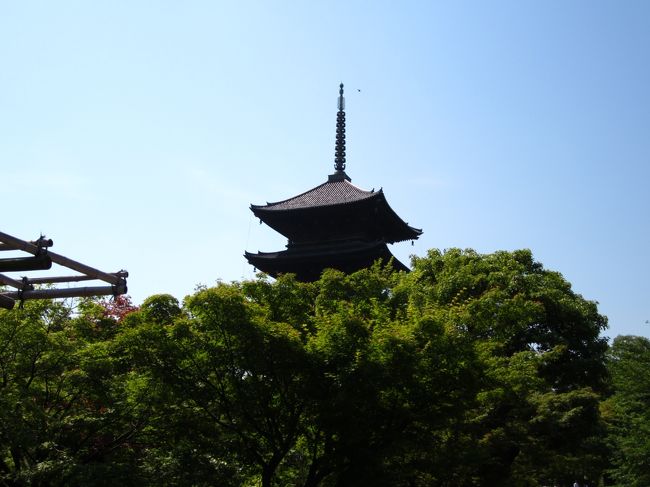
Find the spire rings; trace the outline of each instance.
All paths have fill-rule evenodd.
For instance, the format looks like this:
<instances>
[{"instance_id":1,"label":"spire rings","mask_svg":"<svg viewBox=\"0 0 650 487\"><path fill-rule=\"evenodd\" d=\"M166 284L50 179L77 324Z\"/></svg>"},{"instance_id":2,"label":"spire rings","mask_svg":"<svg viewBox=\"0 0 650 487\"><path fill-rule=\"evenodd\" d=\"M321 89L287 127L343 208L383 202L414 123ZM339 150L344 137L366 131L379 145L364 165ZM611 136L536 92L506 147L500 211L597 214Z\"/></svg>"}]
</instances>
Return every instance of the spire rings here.
<instances>
[{"instance_id":1,"label":"spire rings","mask_svg":"<svg viewBox=\"0 0 650 487\"><path fill-rule=\"evenodd\" d=\"M336 129L335 165L334 166L336 171L344 171L346 166L345 163L345 120L345 100L343 96L344 91L343 90L344 85L341 82L339 91L338 106Z\"/></svg>"}]
</instances>

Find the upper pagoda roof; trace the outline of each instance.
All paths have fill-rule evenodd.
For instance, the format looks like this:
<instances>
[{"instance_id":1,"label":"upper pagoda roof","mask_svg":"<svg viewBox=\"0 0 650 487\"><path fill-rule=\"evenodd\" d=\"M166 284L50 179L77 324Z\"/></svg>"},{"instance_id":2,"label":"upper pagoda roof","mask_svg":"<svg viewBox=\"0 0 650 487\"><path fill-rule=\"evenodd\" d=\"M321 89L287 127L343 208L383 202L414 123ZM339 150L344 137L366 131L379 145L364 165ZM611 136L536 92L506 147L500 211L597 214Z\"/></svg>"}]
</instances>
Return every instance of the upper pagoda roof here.
<instances>
[{"instance_id":1,"label":"upper pagoda roof","mask_svg":"<svg viewBox=\"0 0 650 487\"><path fill-rule=\"evenodd\" d=\"M352 184L348 177L335 177L336 174L329 178L326 182L299 195L284 200L263 205L251 205L251 209L256 212L296 210L303 209L347 204L378 197L383 193L381 189L375 193L374 189L368 192Z\"/></svg>"},{"instance_id":2,"label":"upper pagoda roof","mask_svg":"<svg viewBox=\"0 0 650 487\"><path fill-rule=\"evenodd\" d=\"M349 177L342 171L337 171L324 183L296 196L280 201L263 205L251 205L251 209L256 216L277 231L291 239L301 240L315 233L311 223L317 215L329 214L332 218L341 219L341 229L354 228L354 232L363 231L383 239L388 243L416 239L421 235L422 230L410 226L395 213L388 203L382 189L367 191L359 188L351 183ZM339 239L338 232L334 232ZM347 221L344 226L343 220Z\"/></svg>"}]
</instances>

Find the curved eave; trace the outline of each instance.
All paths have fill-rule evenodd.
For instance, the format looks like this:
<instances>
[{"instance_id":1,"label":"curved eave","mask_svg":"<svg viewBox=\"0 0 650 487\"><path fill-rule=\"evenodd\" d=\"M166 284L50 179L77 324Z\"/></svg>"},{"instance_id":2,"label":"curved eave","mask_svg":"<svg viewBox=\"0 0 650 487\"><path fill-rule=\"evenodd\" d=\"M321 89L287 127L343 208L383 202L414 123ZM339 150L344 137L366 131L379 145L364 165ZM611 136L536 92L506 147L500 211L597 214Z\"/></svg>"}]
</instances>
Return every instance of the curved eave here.
<instances>
[{"instance_id":1,"label":"curved eave","mask_svg":"<svg viewBox=\"0 0 650 487\"><path fill-rule=\"evenodd\" d=\"M288 227L296 224L303 218L310 218L315 214L334 210L353 213L357 207L361 212L368 211L361 208L374 204L383 215L382 217L388 225L383 236L387 243L393 243L418 239L423 230L411 226L403 220L399 216L389 205L382 188L374 193L372 197L353 201L342 202L334 204L298 208L272 209L251 205L251 209L256 217L278 232L290 238Z\"/></svg>"},{"instance_id":2,"label":"curved eave","mask_svg":"<svg viewBox=\"0 0 650 487\"><path fill-rule=\"evenodd\" d=\"M273 271L265 270L268 266L272 266L280 262L285 263L294 261L292 260L294 259L283 255L286 251L280 251L276 252L259 252L255 254L247 252L244 255L248 262L264 272L273 275ZM393 263L393 268L398 271L409 272L411 270L392 254L385 261L391 260ZM338 268L335 264L323 268ZM381 261L381 258L376 259Z\"/></svg>"},{"instance_id":3,"label":"curved eave","mask_svg":"<svg viewBox=\"0 0 650 487\"><path fill-rule=\"evenodd\" d=\"M251 253L246 251L244 255L249 263L258 269L274 277L284 273L292 273L297 275L299 279L308 281L317 279L325 268L335 268L347 273L354 272L360 269L369 267L378 260L383 261L385 265L390 262L394 270L408 272L409 268L399 261L390 251L384 242L373 242L371 243L360 243L352 245L321 246L299 249L291 249L275 252L263 252Z\"/></svg>"},{"instance_id":4,"label":"curved eave","mask_svg":"<svg viewBox=\"0 0 650 487\"><path fill-rule=\"evenodd\" d=\"M417 240L422 233L422 230L411 226L400 217L392 208L387 201L382 188L377 192L382 195L382 199L385 205L385 210L390 217L395 221L398 227L403 227L399 230L405 234L403 238L398 237L388 242L388 243L392 243L410 240Z\"/></svg>"}]
</instances>

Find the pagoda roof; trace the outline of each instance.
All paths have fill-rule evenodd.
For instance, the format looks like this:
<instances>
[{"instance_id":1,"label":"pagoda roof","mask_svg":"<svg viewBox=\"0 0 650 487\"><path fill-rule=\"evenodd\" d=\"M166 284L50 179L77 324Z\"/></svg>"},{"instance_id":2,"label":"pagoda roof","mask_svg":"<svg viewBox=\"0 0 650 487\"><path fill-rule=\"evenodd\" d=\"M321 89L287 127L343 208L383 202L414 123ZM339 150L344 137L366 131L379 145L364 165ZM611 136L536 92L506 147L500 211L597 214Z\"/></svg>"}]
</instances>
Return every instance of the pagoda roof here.
<instances>
[{"instance_id":1,"label":"pagoda roof","mask_svg":"<svg viewBox=\"0 0 650 487\"><path fill-rule=\"evenodd\" d=\"M393 256L386 244L416 239L422 234L422 230L409 226L389 205L382 189L368 191L353 185L346 172L345 129L345 102L341 83L339 92L337 117L334 173L328 176L327 181L307 191L287 199L262 205L251 204L250 208L255 216L288 239L287 250L275 252L244 253L250 264L274 277L284 273L294 273L301 282L317 280L325 268L335 268L347 273L371 266L379 260L399 271L410 271L407 267Z\"/></svg>"},{"instance_id":2,"label":"pagoda roof","mask_svg":"<svg viewBox=\"0 0 650 487\"><path fill-rule=\"evenodd\" d=\"M373 213L375 222L381 221L380 230L381 237L388 243L416 239L422 234L422 230L410 226L398 216L388 203L382 189L367 191L357 187L351 183L349 177L342 171L338 171L334 174L329 176L328 181L305 192L288 199L264 205L251 205L251 209L256 216L280 233L292 239L296 232L296 228L302 226L305 218L311 219L313 215L324 212L339 215L343 212L349 215L361 215L370 213L369 208L374 208Z\"/></svg>"},{"instance_id":3,"label":"pagoda roof","mask_svg":"<svg viewBox=\"0 0 650 487\"><path fill-rule=\"evenodd\" d=\"M278 211L295 210L326 206L343 205L378 197L384 192L381 189L376 192L374 190L368 191L359 188L351 183L350 180L344 177L337 178L330 176L329 180L322 184L303 193L288 199L263 205L251 205L251 209L255 212Z\"/></svg>"}]
</instances>

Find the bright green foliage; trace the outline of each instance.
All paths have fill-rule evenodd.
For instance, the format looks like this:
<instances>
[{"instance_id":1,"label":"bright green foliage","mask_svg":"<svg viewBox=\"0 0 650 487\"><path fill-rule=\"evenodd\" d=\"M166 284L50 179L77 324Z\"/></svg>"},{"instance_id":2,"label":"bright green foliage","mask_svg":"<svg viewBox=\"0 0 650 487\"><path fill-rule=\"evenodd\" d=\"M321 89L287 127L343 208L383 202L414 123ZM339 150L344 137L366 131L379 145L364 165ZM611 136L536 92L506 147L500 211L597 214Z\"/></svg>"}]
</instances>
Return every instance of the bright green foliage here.
<instances>
[{"instance_id":1,"label":"bright green foliage","mask_svg":"<svg viewBox=\"0 0 650 487\"><path fill-rule=\"evenodd\" d=\"M132 469L137 447L130 441L144 423L145 417L129 397L133 380L137 380L121 362L119 351L114 348L115 321L102 318L102 311L90 302L82 304L79 316L73 318L64 305L45 302L30 302L22 309L0 312L0 485L7 485L109 485L138 485Z\"/></svg>"},{"instance_id":2,"label":"bright green foliage","mask_svg":"<svg viewBox=\"0 0 650 487\"><path fill-rule=\"evenodd\" d=\"M603 434L598 406L606 375L604 365L605 341L598 336L606 324L593 303L575 294L559 273L546 271L525 251L481 255L471 251L450 250L415 259L411 274L394 273L378 266L349 275L328 269L317 283L299 283L290 275L200 289L181 304L169 295L155 295L118 321L105 316L93 302L83 302L77 317L55 304L0 313L0 365L4 380L0 386L0 475L6 485L102 485L345 486L349 485L404 486L524 486L599 477L603 461Z\"/></svg>"},{"instance_id":3,"label":"bright green foliage","mask_svg":"<svg viewBox=\"0 0 650 487\"><path fill-rule=\"evenodd\" d=\"M618 485L623 486L640 487L650 485L650 339L634 336L619 336L614 341L609 357L609 366L612 378L613 394L603 405L603 413L610 427L610 438L612 449L612 462L614 467L610 473Z\"/></svg>"},{"instance_id":4,"label":"bright green foliage","mask_svg":"<svg viewBox=\"0 0 650 487\"><path fill-rule=\"evenodd\" d=\"M411 315L401 294L393 291L401 279L382 270L374 269L347 276L331 270L323 275L321 292L316 301L315 331L306 345L317 365L307 441L311 455L310 475L344 485L359 485L365 482L375 485L394 485L415 480L408 453L418 444L420 434L449 426L460 404L457 398L465 396L472 383L471 358L464 355L463 346L433 322L418 315Z\"/></svg>"},{"instance_id":5,"label":"bright green foliage","mask_svg":"<svg viewBox=\"0 0 650 487\"><path fill-rule=\"evenodd\" d=\"M415 270L407 277L412 283L413 302L421 309L430 309L442 319L450 333L456 333L472 342L480 363L481 382L474 402L464 402L466 418L457 425L444 447L446 460L450 462L447 479L439 479L442 485L537 485L572 482L574 478L597 480L603 467L604 456L603 433L598 414L599 393L603 390L606 376L604 361L606 341L598 336L606 325L605 318L597 313L596 305L575 294L560 274L544 270L539 263L534 262L529 251L501 252L483 256L472 251L451 250L444 254L432 250L426 258L414 259Z\"/></svg>"}]
</instances>

